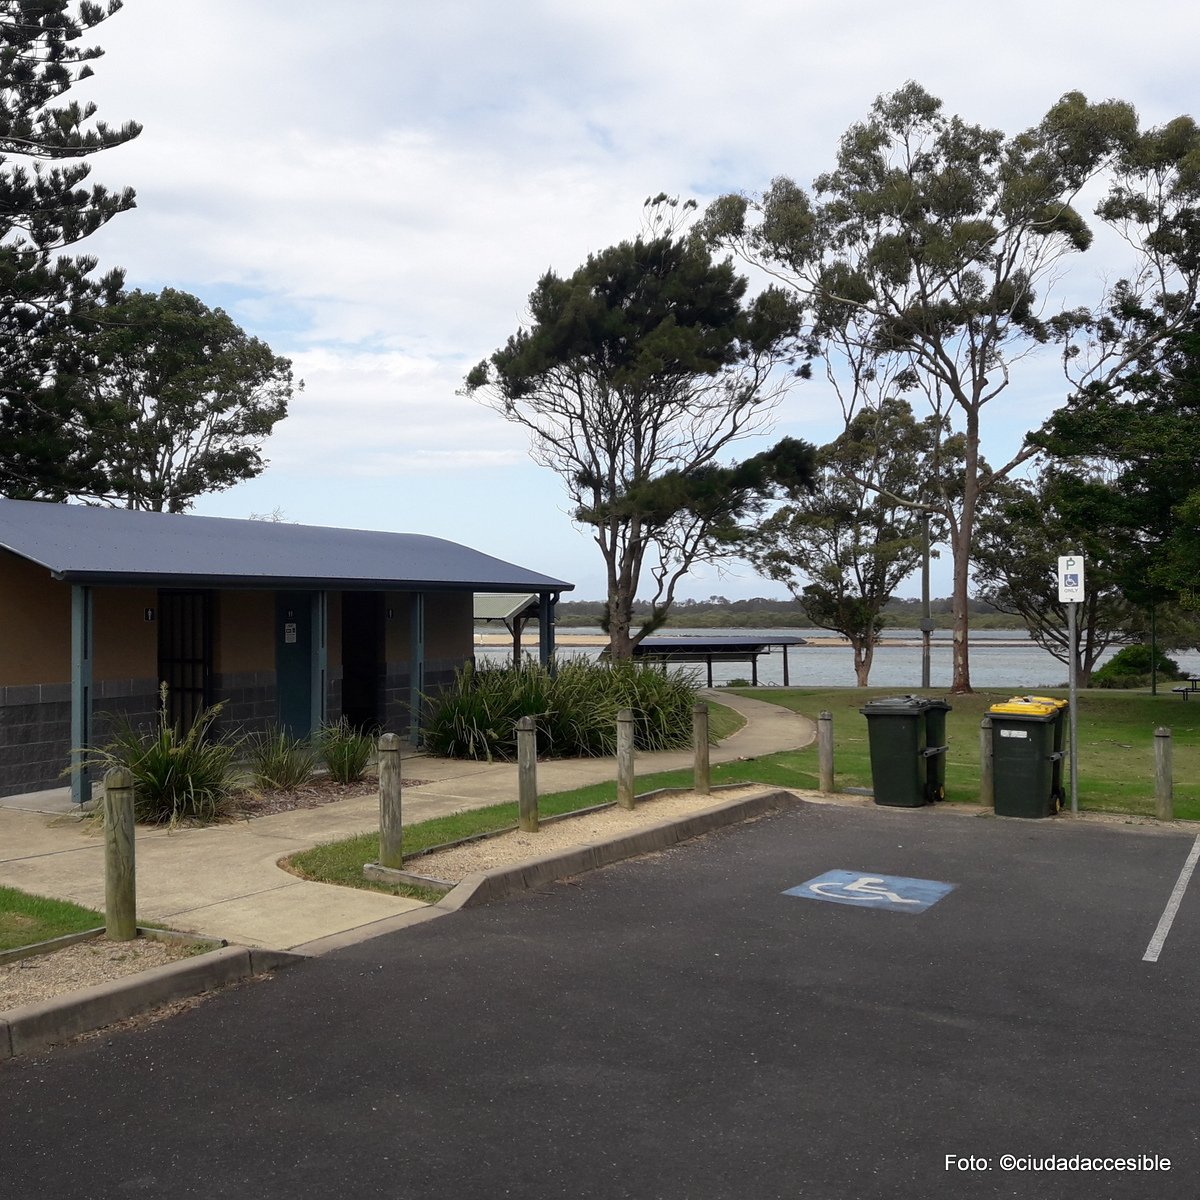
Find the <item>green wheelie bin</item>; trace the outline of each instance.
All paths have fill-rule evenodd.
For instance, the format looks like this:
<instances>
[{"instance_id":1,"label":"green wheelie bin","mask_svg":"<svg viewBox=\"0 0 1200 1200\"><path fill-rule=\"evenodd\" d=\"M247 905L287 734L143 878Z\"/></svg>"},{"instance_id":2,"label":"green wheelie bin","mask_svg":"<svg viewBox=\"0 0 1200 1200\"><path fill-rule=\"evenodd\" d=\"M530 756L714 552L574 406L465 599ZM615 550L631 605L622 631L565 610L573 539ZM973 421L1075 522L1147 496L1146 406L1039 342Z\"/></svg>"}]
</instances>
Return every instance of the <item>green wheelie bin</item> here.
<instances>
[{"instance_id":1,"label":"green wheelie bin","mask_svg":"<svg viewBox=\"0 0 1200 1200\"><path fill-rule=\"evenodd\" d=\"M989 713L992 723L994 813L999 816L1042 818L1056 814L1061 796L1055 791L1056 781L1061 790L1061 761L1064 751L1055 747L1056 725L1060 720L1060 711L1056 704L1019 699L991 706Z\"/></svg>"},{"instance_id":2,"label":"green wheelie bin","mask_svg":"<svg viewBox=\"0 0 1200 1200\"><path fill-rule=\"evenodd\" d=\"M912 695L872 700L859 710L867 719L872 780L875 804L888 806L917 807L941 798L944 794L945 713L950 707L941 701L929 701Z\"/></svg>"},{"instance_id":3,"label":"green wheelie bin","mask_svg":"<svg viewBox=\"0 0 1200 1200\"><path fill-rule=\"evenodd\" d=\"M1054 727L1054 750L1056 754L1054 761L1053 790L1060 807L1064 801L1066 794L1063 783L1063 765L1066 755L1066 726L1070 703L1067 699L1037 695L1026 695L1011 698L1010 702L1027 702L1054 706L1056 710L1056 719Z\"/></svg>"}]
</instances>

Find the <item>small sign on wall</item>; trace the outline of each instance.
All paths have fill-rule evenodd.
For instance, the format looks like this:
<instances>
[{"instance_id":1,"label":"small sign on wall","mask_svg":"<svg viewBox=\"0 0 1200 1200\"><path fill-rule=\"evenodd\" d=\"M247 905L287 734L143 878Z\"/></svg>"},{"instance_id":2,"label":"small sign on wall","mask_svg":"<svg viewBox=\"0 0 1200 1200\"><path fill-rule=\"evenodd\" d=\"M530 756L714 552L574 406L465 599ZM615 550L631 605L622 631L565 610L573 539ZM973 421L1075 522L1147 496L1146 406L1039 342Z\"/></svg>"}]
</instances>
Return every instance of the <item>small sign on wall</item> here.
<instances>
[{"instance_id":1,"label":"small sign on wall","mask_svg":"<svg viewBox=\"0 0 1200 1200\"><path fill-rule=\"evenodd\" d=\"M147 622L155 622L155 609L151 607L144 608L144 620Z\"/></svg>"},{"instance_id":2,"label":"small sign on wall","mask_svg":"<svg viewBox=\"0 0 1200 1200\"><path fill-rule=\"evenodd\" d=\"M284 642L289 645L297 643L297 623L293 622L287 622L284 626Z\"/></svg>"}]
</instances>

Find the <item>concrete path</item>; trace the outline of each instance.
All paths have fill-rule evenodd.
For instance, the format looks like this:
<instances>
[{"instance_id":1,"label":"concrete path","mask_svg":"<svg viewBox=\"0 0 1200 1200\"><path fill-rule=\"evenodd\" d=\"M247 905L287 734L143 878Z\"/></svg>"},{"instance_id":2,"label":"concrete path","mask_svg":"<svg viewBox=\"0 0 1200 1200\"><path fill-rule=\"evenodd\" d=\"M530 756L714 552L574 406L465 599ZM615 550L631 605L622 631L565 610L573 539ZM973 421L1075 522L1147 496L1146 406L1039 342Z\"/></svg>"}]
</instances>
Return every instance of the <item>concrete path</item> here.
<instances>
[{"instance_id":1,"label":"concrete path","mask_svg":"<svg viewBox=\"0 0 1200 1200\"><path fill-rule=\"evenodd\" d=\"M245 945L286 949L422 908L420 902L385 894L302 881L278 868L278 859L315 845L378 829L378 799L371 795L232 824L172 831L139 828L137 835L138 919ZM0 884L104 908L103 842L89 824L77 820L66 788L55 791L0 799ZM512 764L484 764L417 756L405 760L405 775L425 782L405 788L404 819L408 823L516 798L516 767ZM748 725L711 751L714 764L807 746L816 738L813 722L772 704L710 691L710 697L744 714ZM546 794L613 779L612 759L575 759L539 763L539 789ZM636 765L639 775L691 766L691 752L641 754Z\"/></svg>"}]
</instances>

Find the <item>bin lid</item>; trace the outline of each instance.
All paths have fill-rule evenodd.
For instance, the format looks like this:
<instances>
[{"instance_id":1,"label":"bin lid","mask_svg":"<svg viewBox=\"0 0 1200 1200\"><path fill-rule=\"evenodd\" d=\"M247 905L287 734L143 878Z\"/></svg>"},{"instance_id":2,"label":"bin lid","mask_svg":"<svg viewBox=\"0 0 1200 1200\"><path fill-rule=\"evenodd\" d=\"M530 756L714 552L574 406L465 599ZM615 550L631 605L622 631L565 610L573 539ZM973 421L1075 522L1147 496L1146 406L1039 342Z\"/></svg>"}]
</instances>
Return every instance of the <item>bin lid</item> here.
<instances>
[{"instance_id":1,"label":"bin lid","mask_svg":"<svg viewBox=\"0 0 1200 1200\"><path fill-rule=\"evenodd\" d=\"M1048 720L1057 717L1058 707L1055 703L1041 703L1030 700L1017 698L1004 703L993 704L989 709L989 714L996 715L1020 717L1035 720Z\"/></svg>"},{"instance_id":2,"label":"bin lid","mask_svg":"<svg viewBox=\"0 0 1200 1200\"><path fill-rule=\"evenodd\" d=\"M924 712L928 703L922 698L910 695L898 697L880 698L869 701L859 710L864 716L879 715L891 713L919 714Z\"/></svg>"},{"instance_id":3,"label":"bin lid","mask_svg":"<svg viewBox=\"0 0 1200 1200\"><path fill-rule=\"evenodd\" d=\"M1010 698L1010 703L1024 702L1051 705L1058 709L1064 709L1069 708L1069 701L1065 699L1036 695L1024 695Z\"/></svg>"}]
</instances>

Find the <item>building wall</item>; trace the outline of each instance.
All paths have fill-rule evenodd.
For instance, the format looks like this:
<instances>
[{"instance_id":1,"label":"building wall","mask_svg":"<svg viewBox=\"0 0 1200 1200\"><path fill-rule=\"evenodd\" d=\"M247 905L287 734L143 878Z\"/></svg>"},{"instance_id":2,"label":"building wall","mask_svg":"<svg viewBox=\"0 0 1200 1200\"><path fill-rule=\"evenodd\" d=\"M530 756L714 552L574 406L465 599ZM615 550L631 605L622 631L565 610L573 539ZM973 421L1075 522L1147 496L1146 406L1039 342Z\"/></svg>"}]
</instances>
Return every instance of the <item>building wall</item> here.
<instances>
[{"instance_id":1,"label":"building wall","mask_svg":"<svg viewBox=\"0 0 1200 1200\"><path fill-rule=\"evenodd\" d=\"M71 586L51 578L49 571L0 550L0 796L63 786L70 753ZM93 594L93 745L107 741L115 722L124 718L136 725L152 725L158 708L158 591L150 588L94 587ZM276 623L274 591L230 590L213 593L213 698L224 702L220 728L259 731L277 719L275 664ZM428 694L445 685L473 652L473 597L468 593L427 594L424 691ZM385 728L405 734L409 727L412 593L389 593L385 600L385 672L383 681ZM327 713L332 721L341 715L341 594L331 591L328 604Z\"/></svg>"}]
</instances>

